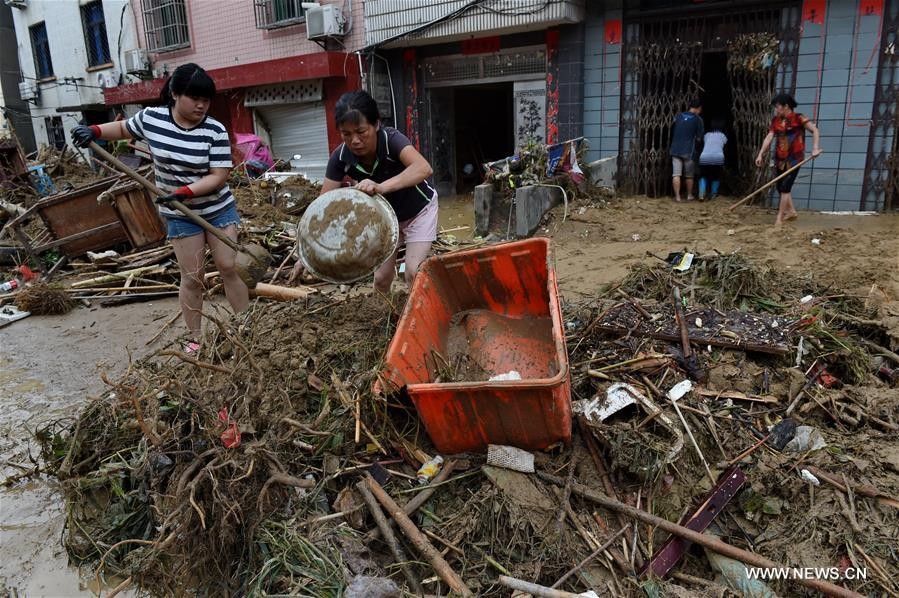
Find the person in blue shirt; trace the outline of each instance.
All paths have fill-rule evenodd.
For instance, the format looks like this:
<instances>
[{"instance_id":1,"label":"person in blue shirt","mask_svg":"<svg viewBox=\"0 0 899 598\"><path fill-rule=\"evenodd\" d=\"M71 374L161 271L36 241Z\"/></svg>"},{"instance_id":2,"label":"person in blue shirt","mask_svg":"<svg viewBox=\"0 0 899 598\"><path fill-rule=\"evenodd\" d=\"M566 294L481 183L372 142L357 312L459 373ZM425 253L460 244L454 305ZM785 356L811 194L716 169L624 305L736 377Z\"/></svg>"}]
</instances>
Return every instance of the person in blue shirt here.
<instances>
[{"instance_id":1,"label":"person in blue shirt","mask_svg":"<svg viewBox=\"0 0 899 598\"><path fill-rule=\"evenodd\" d=\"M695 167L694 157L696 148L696 142L702 139L704 132L703 120L700 116L702 110L700 98L693 98L689 104L688 111L680 113L676 118L673 126L670 152L672 160L674 197L677 202L681 201L681 178L686 179L687 200L693 200L693 187Z\"/></svg>"}]
</instances>

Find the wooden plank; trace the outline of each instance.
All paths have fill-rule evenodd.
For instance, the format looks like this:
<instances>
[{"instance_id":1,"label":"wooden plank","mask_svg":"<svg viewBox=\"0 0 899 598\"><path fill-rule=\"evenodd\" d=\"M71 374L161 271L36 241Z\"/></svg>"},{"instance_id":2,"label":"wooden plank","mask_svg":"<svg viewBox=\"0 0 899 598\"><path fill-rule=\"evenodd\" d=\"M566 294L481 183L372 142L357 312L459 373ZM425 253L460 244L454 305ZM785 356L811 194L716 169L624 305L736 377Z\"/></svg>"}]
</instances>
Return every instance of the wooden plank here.
<instances>
[{"instance_id":1,"label":"wooden plank","mask_svg":"<svg viewBox=\"0 0 899 598\"><path fill-rule=\"evenodd\" d=\"M784 328L784 317L744 313L737 310L722 312L712 308L702 308L689 311L684 315L691 343L779 355L788 355L792 350L792 343ZM596 324L595 329L614 334L629 334L676 342L682 339L673 312L673 306L664 304L656 305L642 304L643 308L652 314L660 316L656 321L648 321L631 303L625 303L608 311ZM703 323L701 327L696 324L697 318Z\"/></svg>"},{"instance_id":2,"label":"wooden plank","mask_svg":"<svg viewBox=\"0 0 899 598\"><path fill-rule=\"evenodd\" d=\"M99 226L95 228L76 233L67 237L43 244L34 248L35 252L41 253L55 247L64 246L72 247L77 246L79 241L85 240L94 244L99 238L108 238L111 234L115 234L122 230L121 223L117 222L113 222Z\"/></svg>"},{"instance_id":3,"label":"wooden plank","mask_svg":"<svg viewBox=\"0 0 899 598\"><path fill-rule=\"evenodd\" d=\"M126 233L133 247L142 248L158 244L164 241L166 237L166 228L163 224L155 204L141 187L135 187L126 190L113 192L113 203L114 209L123 224Z\"/></svg>"}]
</instances>

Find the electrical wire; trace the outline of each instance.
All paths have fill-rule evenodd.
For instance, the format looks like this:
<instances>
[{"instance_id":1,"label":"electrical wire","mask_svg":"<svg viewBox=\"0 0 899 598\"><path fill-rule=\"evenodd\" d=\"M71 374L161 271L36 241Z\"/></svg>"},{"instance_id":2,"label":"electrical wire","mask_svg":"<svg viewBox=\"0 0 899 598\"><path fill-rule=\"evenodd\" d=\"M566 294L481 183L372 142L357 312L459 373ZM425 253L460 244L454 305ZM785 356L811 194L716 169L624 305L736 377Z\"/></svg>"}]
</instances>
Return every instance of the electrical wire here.
<instances>
[{"instance_id":1,"label":"electrical wire","mask_svg":"<svg viewBox=\"0 0 899 598\"><path fill-rule=\"evenodd\" d=\"M426 23L412 29L400 33L370 45L363 48L362 51L373 51L378 47L397 40L426 30L440 23L457 18L461 16L470 9L482 4L486 0L471 0L471 1L457 9Z\"/></svg>"},{"instance_id":2,"label":"electrical wire","mask_svg":"<svg viewBox=\"0 0 899 598\"><path fill-rule=\"evenodd\" d=\"M547 9L554 0L539 0L528 5L522 6L515 6L515 10L507 9L498 9L492 8L486 3L479 6L479 8L485 11L500 15L509 16L523 16L541 12ZM505 0L493 0L493 3L497 3L507 1ZM538 6L540 8L534 8Z\"/></svg>"}]
</instances>

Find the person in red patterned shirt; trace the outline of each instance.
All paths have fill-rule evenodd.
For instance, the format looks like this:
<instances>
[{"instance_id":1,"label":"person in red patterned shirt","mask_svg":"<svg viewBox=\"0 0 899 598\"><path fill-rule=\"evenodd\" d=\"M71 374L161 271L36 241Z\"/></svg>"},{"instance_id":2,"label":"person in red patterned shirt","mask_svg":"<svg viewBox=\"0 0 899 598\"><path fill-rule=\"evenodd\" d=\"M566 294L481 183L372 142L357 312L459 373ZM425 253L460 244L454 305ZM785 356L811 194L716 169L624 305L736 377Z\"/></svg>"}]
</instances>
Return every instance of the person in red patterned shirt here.
<instances>
[{"instance_id":1,"label":"person in red patterned shirt","mask_svg":"<svg viewBox=\"0 0 899 598\"><path fill-rule=\"evenodd\" d=\"M764 166L765 156L771 144L775 139L775 168L778 176L803 161L805 148L805 131L811 132L813 137L812 158L821 155L819 130L813 122L801 113L793 112L798 104L791 95L783 93L774 97L772 101L775 114L768 133L763 142L755 161L758 167ZM797 215L792 199L791 191L799 170L798 167L778 182L776 187L780 195L779 209L775 221L775 227L781 226L783 222L795 219Z\"/></svg>"}]
</instances>

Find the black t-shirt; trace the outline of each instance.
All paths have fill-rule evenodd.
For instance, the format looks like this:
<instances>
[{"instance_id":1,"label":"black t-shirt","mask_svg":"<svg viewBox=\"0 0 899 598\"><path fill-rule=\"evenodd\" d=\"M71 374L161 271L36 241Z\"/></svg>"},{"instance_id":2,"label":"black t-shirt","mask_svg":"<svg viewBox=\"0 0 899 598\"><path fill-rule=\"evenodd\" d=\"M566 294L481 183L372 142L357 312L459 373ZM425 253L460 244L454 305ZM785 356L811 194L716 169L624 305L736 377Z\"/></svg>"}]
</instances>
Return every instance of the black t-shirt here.
<instances>
[{"instance_id":1,"label":"black t-shirt","mask_svg":"<svg viewBox=\"0 0 899 598\"><path fill-rule=\"evenodd\" d=\"M376 159L371 171L367 171L359 162L358 157L349 150L343 142L331 155L326 169L326 178L335 181L342 181L346 176L355 182L367 179L381 183L401 173L406 167L400 160L399 154L407 146L411 145L410 139L394 128L381 126L377 132L377 142ZM393 208L400 222L414 218L435 196L435 189L425 180L414 186L389 193L384 196Z\"/></svg>"}]
</instances>

